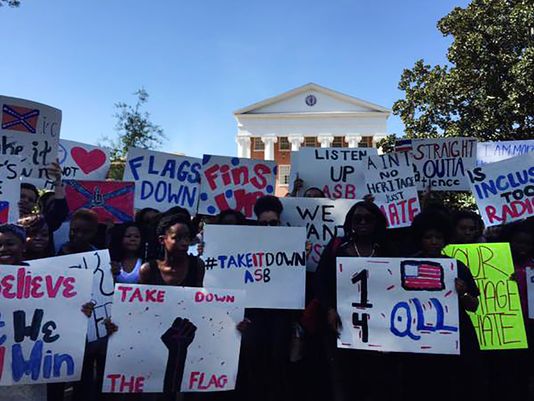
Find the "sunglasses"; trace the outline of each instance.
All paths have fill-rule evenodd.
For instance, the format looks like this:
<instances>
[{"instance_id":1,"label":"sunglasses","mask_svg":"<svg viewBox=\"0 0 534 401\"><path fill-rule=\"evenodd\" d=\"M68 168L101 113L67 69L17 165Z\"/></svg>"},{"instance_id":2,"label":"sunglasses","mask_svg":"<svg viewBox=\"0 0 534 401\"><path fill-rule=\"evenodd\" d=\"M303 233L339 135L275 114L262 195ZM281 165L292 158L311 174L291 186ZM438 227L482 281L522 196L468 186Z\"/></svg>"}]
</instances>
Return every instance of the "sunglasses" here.
<instances>
[{"instance_id":1,"label":"sunglasses","mask_svg":"<svg viewBox=\"0 0 534 401\"><path fill-rule=\"evenodd\" d=\"M267 220L269 221L264 221L258 222L258 225L263 226L278 226L280 225L280 221L278 220Z\"/></svg>"}]
</instances>

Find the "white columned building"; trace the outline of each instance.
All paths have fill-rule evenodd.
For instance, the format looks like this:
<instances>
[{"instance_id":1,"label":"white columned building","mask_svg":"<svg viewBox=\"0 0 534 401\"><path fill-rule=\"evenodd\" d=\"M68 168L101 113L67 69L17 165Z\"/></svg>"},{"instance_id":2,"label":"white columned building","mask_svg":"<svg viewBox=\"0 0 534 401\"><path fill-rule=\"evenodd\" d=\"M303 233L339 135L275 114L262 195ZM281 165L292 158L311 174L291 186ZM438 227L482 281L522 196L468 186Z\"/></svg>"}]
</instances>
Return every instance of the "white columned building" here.
<instances>
[{"instance_id":1,"label":"white columned building","mask_svg":"<svg viewBox=\"0 0 534 401\"><path fill-rule=\"evenodd\" d=\"M302 147L376 147L378 142L387 136L387 120L391 112L389 109L315 84L310 83L238 110L233 114L237 120L238 130L236 139L238 156L257 159L275 160L279 166L279 178L277 184L277 195L284 195L289 175L291 151L297 151Z\"/></svg>"}]
</instances>

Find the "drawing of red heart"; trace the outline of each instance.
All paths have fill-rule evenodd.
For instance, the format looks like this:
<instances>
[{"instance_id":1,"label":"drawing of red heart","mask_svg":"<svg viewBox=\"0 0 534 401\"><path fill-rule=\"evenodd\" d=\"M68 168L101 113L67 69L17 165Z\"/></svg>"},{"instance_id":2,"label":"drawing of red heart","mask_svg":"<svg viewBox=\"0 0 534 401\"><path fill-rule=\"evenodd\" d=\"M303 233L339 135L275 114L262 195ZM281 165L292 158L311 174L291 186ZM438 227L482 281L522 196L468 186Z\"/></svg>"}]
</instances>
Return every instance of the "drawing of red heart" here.
<instances>
[{"instance_id":1,"label":"drawing of red heart","mask_svg":"<svg viewBox=\"0 0 534 401\"><path fill-rule=\"evenodd\" d=\"M92 151L88 151L81 147L73 147L71 150L71 155L73 159L80 168L85 174L89 174L91 172L96 170L105 164L107 156L102 150L98 149L93 149Z\"/></svg>"}]
</instances>

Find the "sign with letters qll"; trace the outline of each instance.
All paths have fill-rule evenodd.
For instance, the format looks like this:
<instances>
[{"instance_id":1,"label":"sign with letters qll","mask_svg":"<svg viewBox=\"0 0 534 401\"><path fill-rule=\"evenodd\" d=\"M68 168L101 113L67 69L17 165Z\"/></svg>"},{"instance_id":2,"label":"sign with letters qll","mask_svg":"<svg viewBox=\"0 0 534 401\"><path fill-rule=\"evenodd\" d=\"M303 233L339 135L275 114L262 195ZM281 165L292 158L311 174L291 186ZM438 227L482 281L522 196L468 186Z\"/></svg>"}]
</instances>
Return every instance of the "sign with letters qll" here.
<instances>
[{"instance_id":1,"label":"sign with letters qll","mask_svg":"<svg viewBox=\"0 0 534 401\"><path fill-rule=\"evenodd\" d=\"M413 166L408 152L394 152L381 155L371 156L367 157L364 162L366 170L365 174L367 193L373 195L375 204L379 205L388 222L388 228L394 228L410 226L413 219L420 211L420 207L418 195L413 172Z\"/></svg>"},{"instance_id":2,"label":"sign with letters qll","mask_svg":"<svg viewBox=\"0 0 534 401\"><path fill-rule=\"evenodd\" d=\"M148 207L163 211L176 206L183 207L193 214L196 210L198 204L200 184L201 159L135 148L129 148L123 179L124 181L136 181L135 208L140 209Z\"/></svg>"},{"instance_id":3,"label":"sign with letters qll","mask_svg":"<svg viewBox=\"0 0 534 401\"><path fill-rule=\"evenodd\" d=\"M11 222L16 222L19 218L19 210L18 203L20 200L20 167L20 157L11 155L0 155L0 224Z\"/></svg>"},{"instance_id":4,"label":"sign with letters qll","mask_svg":"<svg viewBox=\"0 0 534 401\"><path fill-rule=\"evenodd\" d=\"M0 96L0 155L17 155L21 157L21 177L26 178L36 178L47 179L47 166L56 160L57 156L62 114L61 110L42 104L27 100L3 96Z\"/></svg>"},{"instance_id":5,"label":"sign with letters qll","mask_svg":"<svg viewBox=\"0 0 534 401\"><path fill-rule=\"evenodd\" d=\"M460 354L458 297L455 291L455 279L457 275L456 261L452 259L438 259L362 258L345 257L337 259L337 307L343 328L338 339L338 347L389 352L404 352L438 354Z\"/></svg>"},{"instance_id":6,"label":"sign with letters qll","mask_svg":"<svg viewBox=\"0 0 534 401\"><path fill-rule=\"evenodd\" d=\"M321 198L301 198L285 197L280 199L283 206L283 211L281 215L281 224L283 225L306 228L307 239L311 244L312 248L310 253L307 258L307 270L312 272L316 270L324 248L334 237L342 237L344 234L343 226L346 214L350 209L359 200L351 200L341 199L333 200Z\"/></svg>"},{"instance_id":7,"label":"sign with letters qll","mask_svg":"<svg viewBox=\"0 0 534 401\"><path fill-rule=\"evenodd\" d=\"M249 219L254 217L253 209L257 199L265 195L274 195L277 167L275 162L223 156L204 155L202 161L201 190L198 214L215 215L224 210L231 209L239 211Z\"/></svg>"},{"instance_id":8,"label":"sign with letters qll","mask_svg":"<svg viewBox=\"0 0 534 401\"><path fill-rule=\"evenodd\" d=\"M87 270L93 273L93 283L91 296L90 300L94 305L92 316L90 317L87 332L87 338L88 342L92 342L107 336L107 332L104 324L104 320L110 317L110 313L114 287L114 282L111 270L109 251L107 249L87 252L34 260L28 262L32 268L46 268L52 271L77 270Z\"/></svg>"},{"instance_id":9,"label":"sign with letters qll","mask_svg":"<svg viewBox=\"0 0 534 401\"><path fill-rule=\"evenodd\" d=\"M342 198L351 199L360 199L367 194L365 186L365 168L363 162L366 156L377 155L377 148L302 148L297 152L292 152L291 161L291 173L293 178L297 177L303 181L303 191L311 187L316 187L322 190L327 198L334 199Z\"/></svg>"},{"instance_id":10,"label":"sign with letters qll","mask_svg":"<svg viewBox=\"0 0 534 401\"><path fill-rule=\"evenodd\" d=\"M534 152L534 139L529 140L506 141L488 142L477 142L477 166L479 166L504 160L531 152Z\"/></svg>"},{"instance_id":11,"label":"sign with letters qll","mask_svg":"<svg viewBox=\"0 0 534 401\"><path fill-rule=\"evenodd\" d=\"M478 167L469 172L472 192L474 196L482 218L486 226L491 226L508 223L534 216L534 151L523 155Z\"/></svg>"},{"instance_id":12,"label":"sign with letters qll","mask_svg":"<svg viewBox=\"0 0 534 401\"><path fill-rule=\"evenodd\" d=\"M0 266L0 343L0 386L60 382L70 382L79 380L81 375L85 345L85 336L87 329L87 317L79 310L90 298L92 276L88 271L62 272L50 271L45 268L35 268L24 266Z\"/></svg>"},{"instance_id":13,"label":"sign with letters qll","mask_svg":"<svg viewBox=\"0 0 534 401\"><path fill-rule=\"evenodd\" d=\"M305 250L306 234L304 227L268 227L207 225L204 229L204 237L205 247L204 254L205 270L204 285L208 288L224 288L241 289L247 291L246 307L257 308L284 309L304 309L305 292L306 254Z\"/></svg>"},{"instance_id":14,"label":"sign with letters qll","mask_svg":"<svg viewBox=\"0 0 534 401\"><path fill-rule=\"evenodd\" d=\"M117 284L113 302L113 321L118 327L118 331L109 337L103 387L103 392L118 393L161 393L226 391L234 389L238 368L241 335L235 326L244 319L244 291L144 285Z\"/></svg>"},{"instance_id":15,"label":"sign with letters qll","mask_svg":"<svg viewBox=\"0 0 534 401\"><path fill-rule=\"evenodd\" d=\"M455 244L447 246L444 250L444 254L463 262L470 270L480 291L479 304L476 313L469 313L472 322L476 332L481 350L494 350L527 348L527 343L517 283L511 278L514 268L509 243L482 243L480 244Z\"/></svg>"},{"instance_id":16,"label":"sign with letters qll","mask_svg":"<svg viewBox=\"0 0 534 401\"><path fill-rule=\"evenodd\" d=\"M467 170L474 168L476 164L476 140L472 138L429 138L425 139L409 139L396 141L396 151L409 151L414 168L415 178L418 190L425 190L430 188L435 191L469 191L469 181L467 177Z\"/></svg>"}]
</instances>

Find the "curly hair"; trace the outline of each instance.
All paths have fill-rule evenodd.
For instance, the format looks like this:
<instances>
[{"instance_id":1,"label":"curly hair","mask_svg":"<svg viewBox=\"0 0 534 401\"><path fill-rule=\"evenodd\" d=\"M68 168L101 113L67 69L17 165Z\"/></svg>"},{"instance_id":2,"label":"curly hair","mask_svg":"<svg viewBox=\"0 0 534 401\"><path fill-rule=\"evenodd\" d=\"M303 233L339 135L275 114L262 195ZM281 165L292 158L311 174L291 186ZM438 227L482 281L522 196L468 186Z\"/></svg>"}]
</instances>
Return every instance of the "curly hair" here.
<instances>
[{"instance_id":1,"label":"curly hair","mask_svg":"<svg viewBox=\"0 0 534 401\"><path fill-rule=\"evenodd\" d=\"M283 210L283 206L280 200L276 196L270 195L266 195L257 199L254 208L254 212L257 218L263 213L269 211L276 212L279 216Z\"/></svg>"},{"instance_id":2,"label":"curly hair","mask_svg":"<svg viewBox=\"0 0 534 401\"><path fill-rule=\"evenodd\" d=\"M171 227L176 224L183 224L187 226L189 230L191 238L195 238L196 232L190 219L182 214L176 214L174 215L165 216L159 220L156 230L156 234L158 237L166 234Z\"/></svg>"},{"instance_id":3,"label":"curly hair","mask_svg":"<svg viewBox=\"0 0 534 401\"><path fill-rule=\"evenodd\" d=\"M446 245L449 244L453 236L453 226L450 217L445 213L434 211L424 211L415 217L411 225L412 238L418 247L419 246L423 237L428 230L436 230L442 234Z\"/></svg>"}]
</instances>

